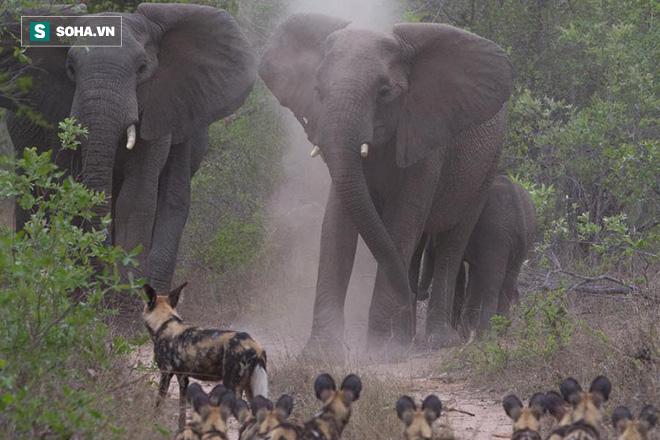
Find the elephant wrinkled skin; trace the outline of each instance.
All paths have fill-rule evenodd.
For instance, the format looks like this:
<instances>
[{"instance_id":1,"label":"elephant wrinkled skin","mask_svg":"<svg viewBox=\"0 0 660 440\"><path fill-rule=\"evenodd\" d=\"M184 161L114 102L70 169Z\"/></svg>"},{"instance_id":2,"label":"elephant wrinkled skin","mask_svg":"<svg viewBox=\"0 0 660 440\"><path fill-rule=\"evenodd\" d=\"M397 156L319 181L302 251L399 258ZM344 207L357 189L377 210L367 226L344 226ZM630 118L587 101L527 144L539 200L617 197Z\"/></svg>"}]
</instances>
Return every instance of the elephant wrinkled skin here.
<instances>
[{"instance_id":1,"label":"elephant wrinkled skin","mask_svg":"<svg viewBox=\"0 0 660 440\"><path fill-rule=\"evenodd\" d=\"M279 102L293 111L313 145L318 145L331 174L332 182L323 224L312 333L307 348L313 350L318 340L325 349L339 348L343 338L345 297L360 233L379 265L369 314L368 341L373 349L410 345L415 329L414 311L415 301L409 280L409 265L422 233L433 233L438 241L434 287L429 305L426 332L433 347L456 343L458 334L450 327L455 281L467 241L488 194L505 134L505 107L512 88L513 69L503 50L491 41L451 26L436 24L397 24L391 33L350 28L348 21L317 14L294 14L278 27L269 40L259 68L260 75Z\"/></svg>"},{"instance_id":2,"label":"elephant wrinkled skin","mask_svg":"<svg viewBox=\"0 0 660 440\"><path fill-rule=\"evenodd\" d=\"M180 238L187 218L190 200L190 180L198 168L207 148L209 124L234 112L250 93L256 78L256 59L246 37L231 16L224 10L195 5L142 3L134 14L101 14L123 16L122 47L59 48L34 46L24 52L33 62L28 66L18 62L11 49L0 52L0 70L14 76L19 72L32 78L33 86L14 99L0 98L0 106L15 112L8 120L10 135L17 151L30 147L53 149L56 162L92 189L105 192L108 201L97 210L99 215L112 214L112 227L108 241L129 251L141 244L142 273L158 291L167 291L174 271ZM77 152L60 151L55 129L56 123L71 115L88 128L89 134ZM35 124L18 109L25 105L40 113L51 126L47 129ZM9 49L17 43L9 37L11 32L20 35L20 25L12 24L2 38L2 48ZM17 211L17 226L22 227L27 214Z\"/></svg>"}]
</instances>

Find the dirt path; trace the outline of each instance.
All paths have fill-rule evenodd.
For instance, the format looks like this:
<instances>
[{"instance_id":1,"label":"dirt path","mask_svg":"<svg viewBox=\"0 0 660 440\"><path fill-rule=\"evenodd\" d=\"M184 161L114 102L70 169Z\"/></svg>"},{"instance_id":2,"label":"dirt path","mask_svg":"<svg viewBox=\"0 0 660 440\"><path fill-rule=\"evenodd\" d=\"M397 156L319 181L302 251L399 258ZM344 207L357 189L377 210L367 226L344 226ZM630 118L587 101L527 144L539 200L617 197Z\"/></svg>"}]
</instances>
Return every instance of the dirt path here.
<instances>
[{"instance_id":1,"label":"dirt path","mask_svg":"<svg viewBox=\"0 0 660 440\"><path fill-rule=\"evenodd\" d=\"M437 431L444 434L453 433L456 438L479 440L510 437L511 423L502 410L500 393L494 390L476 389L465 380L446 373L433 373L443 353L431 355L419 355L398 363L365 366L361 367L374 374L385 383L392 380L405 381L407 391L418 403L430 394L437 394L443 404L443 415L435 425ZM167 406L172 428L176 426L179 391L177 380L173 380L170 387ZM149 343L138 350L135 360L147 365L151 363L152 349ZM230 439L238 439L237 422L233 418L230 422ZM285 362L284 356L273 351L271 346L270 362ZM210 382L201 384L208 393L215 384ZM155 373L153 379L157 382L158 378ZM392 438L399 438L395 434Z\"/></svg>"}]
</instances>

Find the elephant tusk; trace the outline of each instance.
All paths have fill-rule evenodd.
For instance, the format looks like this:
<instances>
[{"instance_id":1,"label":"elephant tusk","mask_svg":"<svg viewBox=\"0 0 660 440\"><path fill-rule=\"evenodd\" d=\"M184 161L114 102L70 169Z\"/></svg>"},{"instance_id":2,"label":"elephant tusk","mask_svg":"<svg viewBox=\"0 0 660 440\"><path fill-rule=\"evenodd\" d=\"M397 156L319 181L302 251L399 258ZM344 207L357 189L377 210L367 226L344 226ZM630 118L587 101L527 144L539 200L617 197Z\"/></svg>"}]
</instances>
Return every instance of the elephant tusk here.
<instances>
[{"instance_id":1,"label":"elephant tusk","mask_svg":"<svg viewBox=\"0 0 660 440\"><path fill-rule=\"evenodd\" d=\"M308 123L308 122L307 118L303 117L302 116L302 120L306 126Z\"/></svg>"},{"instance_id":2,"label":"elephant tusk","mask_svg":"<svg viewBox=\"0 0 660 440\"><path fill-rule=\"evenodd\" d=\"M135 144L136 140L136 128L134 124L131 124L127 129L127 142L126 147L128 150L132 150Z\"/></svg>"},{"instance_id":3,"label":"elephant tusk","mask_svg":"<svg viewBox=\"0 0 660 440\"><path fill-rule=\"evenodd\" d=\"M366 158L368 154L369 150L369 145L368 143L364 143L361 145L361 149L360 153L362 158Z\"/></svg>"},{"instance_id":4,"label":"elephant tusk","mask_svg":"<svg viewBox=\"0 0 660 440\"><path fill-rule=\"evenodd\" d=\"M319 155L321 152L320 148L318 146L314 146L313 150L312 150L310 155L311 155L312 159L313 158Z\"/></svg>"}]
</instances>

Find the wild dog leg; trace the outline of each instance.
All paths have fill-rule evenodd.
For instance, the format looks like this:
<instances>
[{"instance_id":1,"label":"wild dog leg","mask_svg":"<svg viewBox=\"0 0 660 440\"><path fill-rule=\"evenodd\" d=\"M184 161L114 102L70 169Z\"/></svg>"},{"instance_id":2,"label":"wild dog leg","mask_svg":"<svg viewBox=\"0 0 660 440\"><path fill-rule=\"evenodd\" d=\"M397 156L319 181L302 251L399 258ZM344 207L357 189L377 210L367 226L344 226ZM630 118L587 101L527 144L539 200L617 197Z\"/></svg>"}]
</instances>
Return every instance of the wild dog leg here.
<instances>
[{"instance_id":1,"label":"wild dog leg","mask_svg":"<svg viewBox=\"0 0 660 440\"><path fill-rule=\"evenodd\" d=\"M180 398L179 399L179 429L183 429L185 427L186 417L186 391L189 384L189 378L185 375L177 374L177 378L179 385Z\"/></svg>"},{"instance_id":2,"label":"wild dog leg","mask_svg":"<svg viewBox=\"0 0 660 440\"><path fill-rule=\"evenodd\" d=\"M161 375L159 387L159 391L158 398L156 404L157 408L161 404L167 396L168 391L169 387L173 374L168 372L162 372Z\"/></svg>"}]
</instances>

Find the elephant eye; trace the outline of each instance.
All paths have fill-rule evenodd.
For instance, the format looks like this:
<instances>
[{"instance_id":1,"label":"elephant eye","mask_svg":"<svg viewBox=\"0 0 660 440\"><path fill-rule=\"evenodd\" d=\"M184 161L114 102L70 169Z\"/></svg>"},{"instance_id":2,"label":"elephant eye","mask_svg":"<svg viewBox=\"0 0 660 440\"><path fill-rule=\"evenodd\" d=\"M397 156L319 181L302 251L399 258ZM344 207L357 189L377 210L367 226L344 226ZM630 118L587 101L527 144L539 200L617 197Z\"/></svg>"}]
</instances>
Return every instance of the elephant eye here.
<instances>
[{"instance_id":1,"label":"elephant eye","mask_svg":"<svg viewBox=\"0 0 660 440\"><path fill-rule=\"evenodd\" d=\"M380 88L378 91L378 97L381 98L385 97L388 95L390 91L390 87L386 85L385 85L381 87Z\"/></svg>"},{"instance_id":2,"label":"elephant eye","mask_svg":"<svg viewBox=\"0 0 660 440\"><path fill-rule=\"evenodd\" d=\"M72 64L68 64L66 69L67 73L67 74L72 81L75 80L75 70Z\"/></svg>"},{"instance_id":3,"label":"elephant eye","mask_svg":"<svg viewBox=\"0 0 660 440\"><path fill-rule=\"evenodd\" d=\"M146 72L147 66L146 62L143 62L139 67L137 71L138 74L141 75Z\"/></svg>"}]
</instances>

